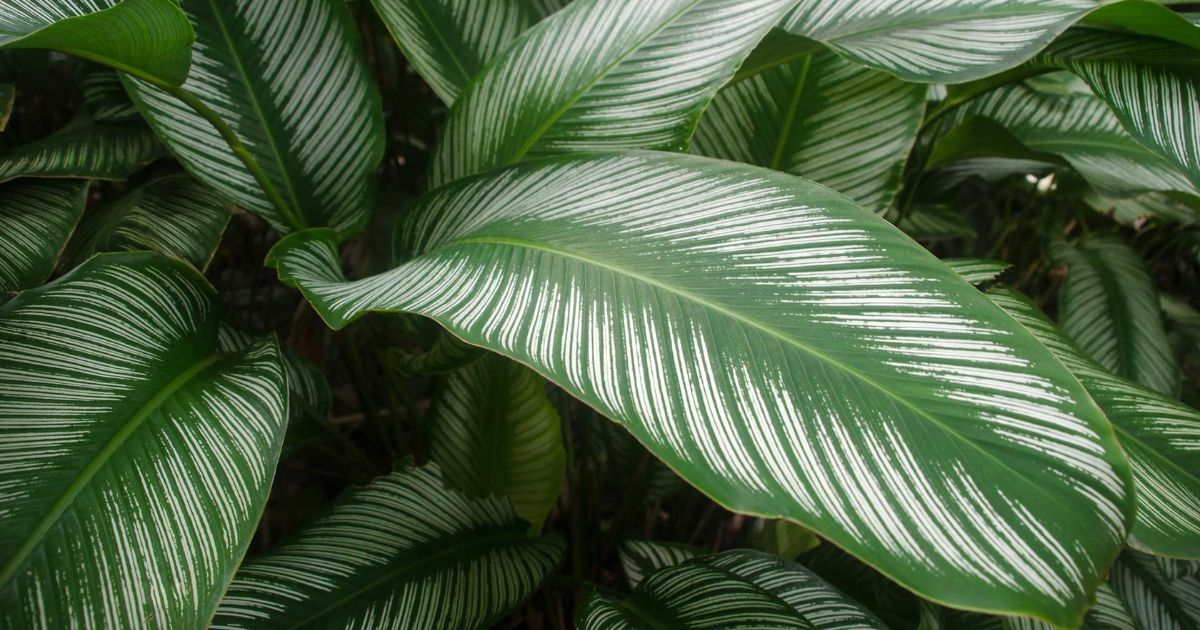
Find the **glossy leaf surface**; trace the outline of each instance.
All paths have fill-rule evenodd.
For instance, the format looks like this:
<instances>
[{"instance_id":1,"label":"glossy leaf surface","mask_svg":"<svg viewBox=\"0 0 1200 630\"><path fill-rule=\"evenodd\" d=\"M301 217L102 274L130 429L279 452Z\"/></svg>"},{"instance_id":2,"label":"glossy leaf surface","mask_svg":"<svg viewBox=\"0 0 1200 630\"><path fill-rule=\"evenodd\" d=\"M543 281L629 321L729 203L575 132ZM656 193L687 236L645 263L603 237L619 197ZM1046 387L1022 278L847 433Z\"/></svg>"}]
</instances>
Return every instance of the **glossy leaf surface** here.
<instances>
[{"instance_id":1,"label":"glossy leaf surface","mask_svg":"<svg viewBox=\"0 0 1200 630\"><path fill-rule=\"evenodd\" d=\"M338 329L369 311L408 311L431 317L464 339L529 364L573 395L621 423L669 465L731 510L794 519L867 560L911 589L958 605L1040 615L1065 625L1081 618L1090 593L1126 535L1128 468L1106 421L1081 387L1040 343L951 270L880 217L821 186L779 172L693 157L650 153L567 157L511 168L432 191L413 207L400 248L417 256L389 272L354 282L344 282L329 232L309 231L281 241L270 259L286 282L299 286L326 321Z\"/></svg>"}]
</instances>

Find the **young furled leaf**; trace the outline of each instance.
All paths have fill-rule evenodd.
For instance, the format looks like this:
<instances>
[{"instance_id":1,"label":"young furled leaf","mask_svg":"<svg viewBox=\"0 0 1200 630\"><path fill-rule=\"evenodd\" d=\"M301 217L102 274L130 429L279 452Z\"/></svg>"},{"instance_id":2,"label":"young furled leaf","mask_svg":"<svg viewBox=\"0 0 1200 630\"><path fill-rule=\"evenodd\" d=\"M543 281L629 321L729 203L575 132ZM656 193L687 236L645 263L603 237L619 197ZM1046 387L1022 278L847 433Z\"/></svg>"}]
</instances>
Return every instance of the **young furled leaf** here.
<instances>
[{"instance_id":1,"label":"young furled leaf","mask_svg":"<svg viewBox=\"0 0 1200 630\"><path fill-rule=\"evenodd\" d=\"M1123 541L1131 512L1128 465L1108 424L1081 386L1038 341L956 274L886 221L826 188L780 172L690 156L636 153L574 156L520 165L433 190L410 208L400 247L415 256L390 272L346 283L329 231L309 231L281 240L269 258L285 282L298 286L325 320L337 329L370 311L408 311L432 318L462 338L528 364L576 397L622 424L681 475L722 504L737 511L796 520L924 595L966 607L1035 615L1065 626L1078 621Z\"/></svg>"},{"instance_id":2,"label":"young furled leaf","mask_svg":"<svg viewBox=\"0 0 1200 630\"><path fill-rule=\"evenodd\" d=\"M0 185L0 292L20 291L40 285L50 276L84 209L89 183L85 180L43 180L27 179Z\"/></svg>"},{"instance_id":3,"label":"young furled leaf","mask_svg":"<svg viewBox=\"0 0 1200 630\"><path fill-rule=\"evenodd\" d=\"M218 352L219 302L215 291L188 264L155 253L100 254L51 284L24 292L0 307L0 514L0 627L197 627L206 624L247 548L266 501L286 424L287 393L278 347L266 339L237 354Z\"/></svg>"}]
</instances>

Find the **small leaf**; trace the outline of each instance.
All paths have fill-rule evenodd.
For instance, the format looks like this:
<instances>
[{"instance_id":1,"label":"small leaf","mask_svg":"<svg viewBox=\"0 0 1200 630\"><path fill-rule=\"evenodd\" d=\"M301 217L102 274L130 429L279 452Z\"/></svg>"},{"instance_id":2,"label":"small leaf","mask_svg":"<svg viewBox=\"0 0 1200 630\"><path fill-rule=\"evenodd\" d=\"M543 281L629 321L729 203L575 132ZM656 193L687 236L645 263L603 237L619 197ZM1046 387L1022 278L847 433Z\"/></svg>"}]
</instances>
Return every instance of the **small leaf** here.
<instances>
[{"instance_id":1,"label":"small leaf","mask_svg":"<svg viewBox=\"0 0 1200 630\"><path fill-rule=\"evenodd\" d=\"M708 551L687 545L650 540L631 539L620 542L618 553L623 572L630 589L635 589L645 577L667 567L674 566L692 558L707 555Z\"/></svg>"},{"instance_id":2,"label":"small leaf","mask_svg":"<svg viewBox=\"0 0 1200 630\"><path fill-rule=\"evenodd\" d=\"M98 255L51 284L26 291L0 307L0 495L0 626L12 628L112 627L197 627L206 624L250 541L267 498L285 426L288 402L277 344L267 339L238 354L223 355L216 350L219 302L215 291L186 263L160 255L142 252Z\"/></svg>"},{"instance_id":3,"label":"small leaf","mask_svg":"<svg viewBox=\"0 0 1200 630\"><path fill-rule=\"evenodd\" d=\"M594 592L583 604L577 616L577 627L584 630L660 627L682 628L787 628L840 630L854 628L887 628L884 624L867 610L801 566L764 553L747 550L734 550L690 560L663 569L641 581L631 596L623 598Z\"/></svg>"},{"instance_id":4,"label":"small leaf","mask_svg":"<svg viewBox=\"0 0 1200 630\"><path fill-rule=\"evenodd\" d=\"M140 114L128 95L117 72L105 69L97 69L87 74L81 81L79 86L92 121L105 123L121 123L141 120Z\"/></svg>"},{"instance_id":5,"label":"small leaf","mask_svg":"<svg viewBox=\"0 0 1200 630\"><path fill-rule=\"evenodd\" d=\"M905 162L920 127L925 105L926 86L902 82L882 72L861 68L830 53L821 53L788 63L720 90L702 119L691 147L693 153L771 168L814 180L846 195L867 208L881 212L889 207L899 190Z\"/></svg>"},{"instance_id":6,"label":"small leaf","mask_svg":"<svg viewBox=\"0 0 1200 630\"><path fill-rule=\"evenodd\" d=\"M438 464L447 480L471 496L505 496L511 498L517 514L538 531L558 496L565 466L565 457L558 415L546 395L544 380L529 369L505 358L491 354L449 375L431 413L430 436L430 458Z\"/></svg>"},{"instance_id":7,"label":"small leaf","mask_svg":"<svg viewBox=\"0 0 1200 630\"><path fill-rule=\"evenodd\" d=\"M30 179L0 185L0 292L28 289L42 284L52 273L62 252L84 209L88 188L87 180L63 181Z\"/></svg>"},{"instance_id":8,"label":"small leaf","mask_svg":"<svg viewBox=\"0 0 1200 630\"><path fill-rule=\"evenodd\" d=\"M434 156L430 179L431 187L533 157L596 149L683 149L707 103L794 0L657 0L653 2L629 2L621 0L578 0L521 36L465 90L453 107Z\"/></svg>"},{"instance_id":9,"label":"small leaf","mask_svg":"<svg viewBox=\"0 0 1200 630\"><path fill-rule=\"evenodd\" d=\"M298 285L327 323L339 328L370 311L406 311L430 317L463 339L528 364L568 392L624 426L681 475L726 507L751 514L793 519L871 563L916 592L958 605L1039 615L1061 625L1077 623L1123 541L1131 512L1128 466L1108 423L1080 385L1038 341L945 265L879 217L822 186L780 172L691 156L637 152L575 156L519 165L434 190L411 206L400 244L415 257L387 273L346 283L330 232L308 231L282 240L269 258L287 284Z\"/></svg>"},{"instance_id":10,"label":"small leaf","mask_svg":"<svg viewBox=\"0 0 1200 630\"><path fill-rule=\"evenodd\" d=\"M1064 332L1105 369L1155 390L1172 396L1177 395L1180 385L1179 367L1167 338L1157 292L1145 264L1136 252L1115 238L1088 238L1056 249L1055 257L1068 267L1068 275L1059 292L1059 322Z\"/></svg>"},{"instance_id":11,"label":"small leaf","mask_svg":"<svg viewBox=\"0 0 1200 630\"><path fill-rule=\"evenodd\" d=\"M542 18L534 0L490 0L483 2L476 0L371 0L374 7L410 63L447 105L451 105L471 80L518 36Z\"/></svg>"},{"instance_id":12,"label":"small leaf","mask_svg":"<svg viewBox=\"0 0 1200 630\"><path fill-rule=\"evenodd\" d=\"M395 628L453 628L466 630L484 627L529 597L561 558L565 547L559 537L531 538L508 502L496 499L471 500L445 487L436 467L405 468L375 480L370 486L350 490L326 515L309 524L272 551L241 566L212 622L212 628L377 627L385 622Z\"/></svg>"},{"instance_id":13,"label":"small leaf","mask_svg":"<svg viewBox=\"0 0 1200 630\"><path fill-rule=\"evenodd\" d=\"M130 190L120 197L87 212L70 245L69 256L74 261L85 260L95 253L105 251L144 250L156 251L182 258L203 271L215 252L233 208L212 191L185 175L170 175L155 179Z\"/></svg>"},{"instance_id":14,"label":"small leaf","mask_svg":"<svg viewBox=\"0 0 1200 630\"><path fill-rule=\"evenodd\" d=\"M185 103L148 84L126 77L126 87L157 135L193 177L283 232L310 226L330 226L347 238L366 224L376 191L372 172L382 157L384 133L378 93L362 55L358 32L342 0L250 0L243 2L183 0L181 5L195 29L194 64L182 89L216 112L231 127L269 180L272 190L264 190L214 127Z\"/></svg>"},{"instance_id":15,"label":"small leaf","mask_svg":"<svg viewBox=\"0 0 1200 630\"><path fill-rule=\"evenodd\" d=\"M968 258L959 258L957 259L944 259L943 262L965 280L976 286L994 281L1013 265L1009 263L996 260Z\"/></svg>"},{"instance_id":16,"label":"small leaf","mask_svg":"<svg viewBox=\"0 0 1200 630\"><path fill-rule=\"evenodd\" d=\"M187 76L193 35L191 28L175 0L7 0L0 16L0 48L47 48L74 55L178 86Z\"/></svg>"},{"instance_id":17,"label":"small leaf","mask_svg":"<svg viewBox=\"0 0 1200 630\"><path fill-rule=\"evenodd\" d=\"M0 183L21 177L80 178L112 180L123 180L158 158L165 156L165 152L150 130L144 124L138 123L116 125L94 124L78 119L66 127L50 135L18 147L0 151Z\"/></svg>"}]
</instances>

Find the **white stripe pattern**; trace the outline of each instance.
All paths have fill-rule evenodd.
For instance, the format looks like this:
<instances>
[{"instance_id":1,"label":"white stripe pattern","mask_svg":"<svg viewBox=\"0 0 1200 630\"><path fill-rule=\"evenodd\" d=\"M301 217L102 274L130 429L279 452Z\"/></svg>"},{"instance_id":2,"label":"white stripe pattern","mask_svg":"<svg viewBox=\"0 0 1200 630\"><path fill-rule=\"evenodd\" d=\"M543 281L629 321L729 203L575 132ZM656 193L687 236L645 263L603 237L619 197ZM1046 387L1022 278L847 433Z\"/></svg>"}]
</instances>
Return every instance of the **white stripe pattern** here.
<instances>
[{"instance_id":1,"label":"white stripe pattern","mask_svg":"<svg viewBox=\"0 0 1200 630\"><path fill-rule=\"evenodd\" d=\"M285 281L298 285L330 325L341 327L368 311L410 311L433 318L461 337L532 366L571 393L627 427L659 457L730 509L796 520L874 564L917 592L983 608L1019 596L1047 616L1077 615L1126 534L1128 470L1105 420L1079 385L1037 341L933 256L880 218L825 188L773 171L689 156L633 153L562 158L504 170L432 192L414 207L405 250L421 254L394 270L355 282L344 282L329 235L310 231L282 241L271 258ZM977 586L964 597L961 581Z\"/></svg>"},{"instance_id":2,"label":"white stripe pattern","mask_svg":"<svg viewBox=\"0 0 1200 630\"><path fill-rule=\"evenodd\" d=\"M430 178L431 187L534 156L602 149L682 149L694 130L701 111L758 42L796 0L660 0L634 3L627 0L577 0L524 34L468 87L452 110L435 153Z\"/></svg>"},{"instance_id":3,"label":"white stripe pattern","mask_svg":"<svg viewBox=\"0 0 1200 630\"><path fill-rule=\"evenodd\" d=\"M851 60L895 75L905 80L947 83L957 83L988 76L1018 65L1032 57L1057 35L1100 3L1096 0L802 0L783 25L790 32L819 41Z\"/></svg>"},{"instance_id":4,"label":"white stripe pattern","mask_svg":"<svg viewBox=\"0 0 1200 630\"><path fill-rule=\"evenodd\" d=\"M661 569L677 565L685 561L699 556L706 555L706 551L687 545L650 540L630 539L621 542L618 549L619 558L623 572L630 589L635 589L645 577Z\"/></svg>"},{"instance_id":5,"label":"white stripe pattern","mask_svg":"<svg viewBox=\"0 0 1200 630\"><path fill-rule=\"evenodd\" d=\"M943 262L965 280L977 286L989 283L994 281L1013 265L1009 263L1002 261L988 259L958 258L956 259L944 259Z\"/></svg>"},{"instance_id":6,"label":"white stripe pattern","mask_svg":"<svg viewBox=\"0 0 1200 630\"><path fill-rule=\"evenodd\" d=\"M1161 573L1152 557L1131 551L1124 554L1112 569L1111 586L1132 616L1138 628L1150 630L1190 630L1200 626L1200 578L1193 576L1171 579Z\"/></svg>"},{"instance_id":7,"label":"white stripe pattern","mask_svg":"<svg viewBox=\"0 0 1200 630\"><path fill-rule=\"evenodd\" d=\"M242 566L221 603L210 628L302 628L307 627L385 630L444 628L468 630L485 626L527 598L561 559L565 547L560 537L529 538L509 502L495 499L472 500L446 487L435 465L418 468L405 467L347 494L327 515L317 519L275 550Z\"/></svg>"},{"instance_id":8,"label":"white stripe pattern","mask_svg":"<svg viewBox=\"0 0 1200 630\"><path fill-rule=\"evenodd\" d=\"M91 124L79 120L48 136L0 153L0 183L21 177L64 177L115 180L123 180L166 153L151 131L142 123L128 123L119 125Z\"/></svg>"},{"instance_id":9,"label":"white stripe pattern","mask_svg":"<svg viewBox=\"0 0 1200 630\"><path fill-rule=\"evenodd\" d=\"M883 73L862 68L831 53L820 53L770 70L722 89L705 113L690 148L693 153L766 167L805 177L841 192L867 208L880 212L889 207L900 188L904 165L920 127L925 104L925 85L905 83Z\"/></svg>"},{"instance_id":10,"label":"white stripe pattern","mask_svg":"<svg viewBox=\"0 0 1200 630\"><path fill-rule=\"evenodd\" d=\"M84 208L88 187L87 180L34 180L30 179L10 183L0 186L0 292L18 291L39 285L50 276Z\"/></svg>"},{"instance_id":11,"label":"white stripe pattern","mask_svg":"<svg viewBox=\"0 0 1200 630\"><path fill-rule=\"evenodd\" d=\"M1086 615L1081 630L1135 630L1136 626L1133 619L1127 609L1108 584L1100 586L1096 593L1096 601ZM1025 617L1006 617L1002 618L1002 628L1009 630L1053 630L1053 626L1048 624Z\"/></svg>"},{"instance_id":12,"label":"white stripe pattern","mask_svg":"<svg viewBox=\"0 0 1200 630\"><path fill-rule=\"evenodd\" d=\"M265 503L283 435L286 410L285 384L276 345L268 339L235 356L215 354L218 302L214 291L186 263L150 253L100 255L53 283L21 294L0 308L0 559L0 626L59 628L195 627L206 623L251 538Z\"/></svg>"},{"instance_id":13,"label":"white stripe pattern","mask_svg":"<svg viewBox=\"0 0 1200 630\"><path fill-rule=\"evenodd\" d=\"M289 222L214 128L186 105L156 88L129 78L126 83L136 103L165 144L194 177L284 232L306 226L330 226L345 236L358 231L365 224L374 199L373 171L382 156L384 135L378 93L369 74L353 22L341 0L185 0L181 5L196 29L192 69L183 87L206 104L233 128L297 219Z\"/></svg>"}]
</instances>

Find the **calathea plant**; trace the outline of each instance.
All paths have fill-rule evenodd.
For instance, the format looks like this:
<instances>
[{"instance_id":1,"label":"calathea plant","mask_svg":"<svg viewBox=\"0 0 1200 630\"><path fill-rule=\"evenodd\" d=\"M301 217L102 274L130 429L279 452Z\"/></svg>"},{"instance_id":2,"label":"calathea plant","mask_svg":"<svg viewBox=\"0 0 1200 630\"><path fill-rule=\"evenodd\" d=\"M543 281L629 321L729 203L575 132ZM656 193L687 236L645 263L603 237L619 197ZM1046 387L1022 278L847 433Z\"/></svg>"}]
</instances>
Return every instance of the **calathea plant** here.
<instances>
[{"instance_id":1,"label":"calathea plant","mask_svg":"<svg viewBox=\"0 0 1200 630\"><path fill-rule=\"evenodd\" d=\"M0 628L885 628L1199 628L1200 606L1200 4L1125 0L0 0Z\"/></svg>"}]
</instances>

